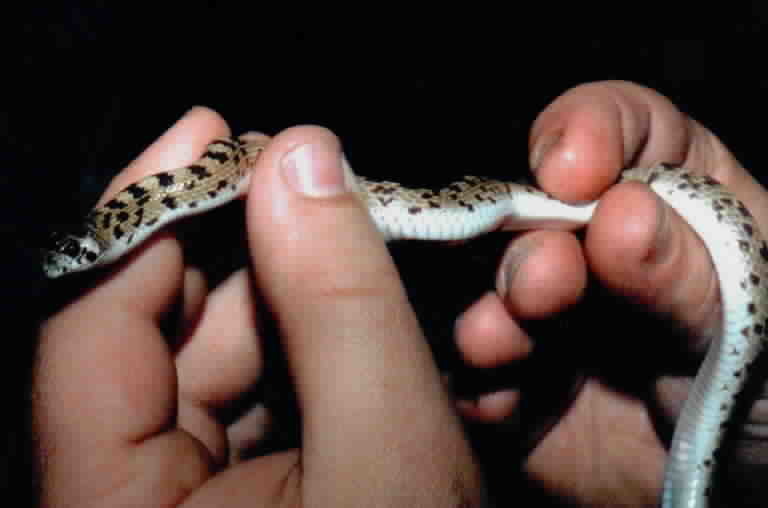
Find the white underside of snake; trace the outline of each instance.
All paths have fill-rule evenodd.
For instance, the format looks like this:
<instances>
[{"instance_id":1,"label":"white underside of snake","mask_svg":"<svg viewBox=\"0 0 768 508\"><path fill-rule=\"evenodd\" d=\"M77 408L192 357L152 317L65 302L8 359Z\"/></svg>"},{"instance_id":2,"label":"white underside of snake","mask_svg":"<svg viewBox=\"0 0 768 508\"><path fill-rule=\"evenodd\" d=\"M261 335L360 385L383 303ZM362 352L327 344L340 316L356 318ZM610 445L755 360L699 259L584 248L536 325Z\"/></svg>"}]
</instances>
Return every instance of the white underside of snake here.
<instances>
[{"instance_id":1,"label":"white underside of snake","mask_svg":"<svg viewBox=\"0 0 768 508\"><path fill-rule=\"evenodd\" d=\"M704 241L718 274L723 310L721 335L713 341L680 416L674 434L664 480L663 506L669 508L708 507L717 452L735 400L748 376L748 369L761 349L768 331L768 248L746 207L711 177L663 164L650 168L637 168L624 171L620 180L644 182L683 217ZM248 185L250 169L264 147L250 138L224 138L213 141L199 161L187 167L159 173L127 187L108 203L92 211L79 230L55 237L53 246L44 254L44 271L51 278L115 262L160 228L177 219L211 210L243 195ZM560 202L533 187L469 176L438 191L409 189L393 182L372 182L358 176L358 194L385 239L462 240L495 230L503 221L505 229L556 228L568 223L569 229L589 223L597 203L575 206Z\"/></svg>"}]
</instances>

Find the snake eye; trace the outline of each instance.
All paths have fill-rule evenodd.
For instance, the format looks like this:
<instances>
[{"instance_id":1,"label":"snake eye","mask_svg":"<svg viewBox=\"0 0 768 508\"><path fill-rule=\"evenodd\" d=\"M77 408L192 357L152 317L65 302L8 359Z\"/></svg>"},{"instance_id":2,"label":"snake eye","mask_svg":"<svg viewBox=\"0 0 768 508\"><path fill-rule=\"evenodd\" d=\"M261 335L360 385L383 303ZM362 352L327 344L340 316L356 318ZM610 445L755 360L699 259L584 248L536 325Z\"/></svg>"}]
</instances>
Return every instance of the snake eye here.
<instances>
[{"instance_id":1,"label":"snake eye","mask_svg":"<svg viewBox=\"0 0 768 508\"><path fill-rule=\"evenodd\" d=\"M61 245L60 252L72 258L76 258L80 253L80 249L77 243L71 240L70 240Z\"/></svg>"}]
</instances>

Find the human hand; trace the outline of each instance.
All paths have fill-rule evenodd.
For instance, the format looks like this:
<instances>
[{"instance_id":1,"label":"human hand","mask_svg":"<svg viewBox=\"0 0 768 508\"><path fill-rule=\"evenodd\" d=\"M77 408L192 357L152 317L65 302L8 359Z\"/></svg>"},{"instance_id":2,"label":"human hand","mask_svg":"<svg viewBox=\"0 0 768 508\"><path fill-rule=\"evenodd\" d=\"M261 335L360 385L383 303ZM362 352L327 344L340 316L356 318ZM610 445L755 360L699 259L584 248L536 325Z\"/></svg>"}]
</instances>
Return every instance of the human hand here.
<instances>
[{"instance_id":1,"label":"human hand","mask_svg":"<svg viewBox=\"0 0 768 508\"><path fill-rule=\"evenodd\" d=\"M668 99L649 89L627 82L602 82L575 87L556 99L537 119L531 133L531 165L542 188L567 202L602 199L582 246L570 232L534 231L515 239L501 264L496 293L483 297L457 322L457 342L469 364L479 367L491 367L520 360L532 349L532 343L519 324L550 316L580 300L585 286L587 266L608 288L682 325L694 339L683 347L695 356L686 360L693 368L699 363L721 318L717 279L704 246L692 230L646 186L627 182L609 189L623 167L651 165L663 161L699 170L726 184L748 207L763 231L768 230L768 199L764 190L711 131L679 111ZM598 377L588 378L570 409L527 459L527 471L543 487L586 506L656 506L667 452L655 430L652 407L659 407L662 418L670 425L676 420L693 378L666 372L655 377L651 400L626 392ZM764 499L768 495L758 473L768 462L768 443L764 438L768 415L763 403L753 405L731 455L725 455L720 463L729 465L725 478L736 499ZM520 393L505 390L480 398L476 404L460 403L465 414L472 419L498 421L514 413ZM662 355L680 351L670 336L649 338ZM634 359L626 354L609 360L631 366ZM568 337L586 344L587 337ZM649 375L660 366L648 365ZM634 345L624 344L625 353Z\"/></svg>"},{"instance_id":2,"label":"human hand","mask_svg":"<svg viewBox=\"0 0 768 508\"><path fill-rule=\"evenodd\" d=\"M185 265L178 242L170 232L159 233L82 296L46 322L42 330L35 380L35 429L39 439L44 506L436 506L479 506L482 491L472 455L386 248L364 210L350 193L341 193L341 152L337 139L323 128L291 128L272 139L257 163L246 203L247 226L256 285L244 268L210 291L199 271ZM222 421L221 412L259 379L263 363L259 341L277 338L260 336L255 293L264 299L276 318L303 415L302 448L231 464L229 450L255 438L243 423ZM230 134L224 121L210 110L195 107L114 180L100 203L129 183L158 170L180 167L197 159L211 138ZM178 349L172 348L160 330L160 320L180 295L186 327ZM289 180L311 196L291 191Z\"/></svg>"}]
</instances>

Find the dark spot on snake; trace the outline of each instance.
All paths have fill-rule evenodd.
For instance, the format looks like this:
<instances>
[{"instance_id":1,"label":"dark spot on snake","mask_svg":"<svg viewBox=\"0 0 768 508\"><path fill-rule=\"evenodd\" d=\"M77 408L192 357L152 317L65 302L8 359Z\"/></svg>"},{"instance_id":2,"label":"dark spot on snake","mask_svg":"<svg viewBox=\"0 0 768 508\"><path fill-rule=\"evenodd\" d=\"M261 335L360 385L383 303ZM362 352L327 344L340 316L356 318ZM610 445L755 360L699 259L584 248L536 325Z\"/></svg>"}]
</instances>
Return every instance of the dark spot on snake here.
<instances>
[{"instance_id":1,"label":"dark spot on snake","mask_svg":"<svg viewBox=\"0 0 768 508\"><path fill-rule=\"evenodd\" d=\"M217 183L217 185L216 190L218 191L222 190L227 187L228 183L224 180L222 180Z\"/></svg>"},{"instance_id":2,"label":"dark spot on snake","mask_svg":"<svg viewBox=\"0 0 768 508\"><path fill-rule=\"evenodd\" d=\"M733 375L735 378L739 378L743 375L741 374L743 373L741 369L737 369L739 370L734 371Z\"/></svg>"},{"instance_id":3,"label":"dark spot on snake","mask_svg":"<svg viewBox=\"0 0 768 508\"><path fill-rule=\"evenodd\" d=\"M421 199L428 200L434 197L434 193L428 192L423 192L420 197Z\"/></svg>"},{"instance_id":4,"label":"dark spot on snake","mask_svg":"<svg viewBox=\"0 0 768 508\"><path fill-rule=\"evenodd\" d=\"M378 197L379 201L382 206L386 206L393 202L394 199L392 198L388 198Z\"/></svg>"},{"instance_id":5,"label":"dark spot on snake","mask_svg":"<svg viewBox=\"0 0 768 508\"><path fill-rule=\"evenodd\" d=\"M693 182L691 185L694 190L700 190L701 186L702 185L698 182Z\"/></svg>"},{"instance_id":6,"label":"dark spot on snake","mask_svg":"<svg viewBox=\"0 0 768 508\"><path fill-rule=\"evenodd\" d=\"M709 459L705 459L703 462L703 464L705 467L710 468L712 465L712 461Z\"/></svg>"},{"instance_id":7,"label":"dark spot on snake","mask_svg":"<svg viewBox=\"0 0 768 508\"><path fill-rule=\"evenodd\" d=\"M109 227L111 222L112 213L105 213L102 217L102 225L101 227L105 229Z\"/></svg>"},{"instance_id":8,"label":"dark spot on snake","mask_svg":"<svg viewBox=\"0 0 768 508\"><path fill-rule=\"evenodd\" d=\"M750 329L747 327L745 327L741 329L741 334L746 338L748 338L750 335Z\"/></svg>"},{"instance_id":9,"label":"dark spot on snake","mask_svg":"<svg viewBox=\"0 0 768 508\"><path fill-rule=\"evenodd\" d=\"M752 237L754 233L754 230L751 224L746 223L742 223L742 228L748 236Z\"/></svg>"},{"instance_id":10,"label":"dark spot on snake","mask_svg":"<svg viewBox=\"0 0 768 508\"><path fill-rule=\"evenodd\" d=\"M94 252L89 250L85 252L85 258L90 262L94 262L98 257L98 255Z\"/></svg>"},{"instance_id":11,"label":"dark spot on snake","mask_svg":"<svg viewBox=\"0 0 768 508\"><path fill-rule=\"evenodd\" d=\"M690 173L687 172L683 172L679 174L680 178L687 180L689 180L693 177L692 176Z\"/></svg>"},{"instance_id":12,"label":"dark spot on snake","mask_svg":"<svg viewBox=\"0 0 768 508\"><path fill-rule=\"evenodd\" d=\"M750 212L749 211L744 204L740 201L739 201L737 205L737 209L742 216L746 218L750 218L751 216Z\"/></svg>"},{"instance_id":13,"label":"dark spot on snake","mask_svg":"<svg viewBox=\"0 0 768 508\"><path fill-rule=\"evenodd\" d=\"M659 176L659 174L655 172L652 172L647 179L647 184L652 184Z\"/></svg>"},{"instance_id":14,"label":"dark spot on snake","mask_svg":"<svg viewBox=\"0 0 768 508\"><path fill-rule=\"evenodd\" d=\"M199 179L200 179L212 176L205 166L197 164L195 164L188 166L189 173L191 173Z\"/></svg>"},{"instance_id":15,"label":"dark spot on snake","mask_svg":"<svg viewBox=\"0 0 768 508\"><path fill-rule=\"evenodd\" d=\"M127 204L119 200L115 199L114 199L104 204L105 208L116 210L122 209L127 207Z\"/></svg>"},{"instance_id":16,"label":"dark spot on snake","mask_svg":"<svg viewBox=\"0 0 768 508\"><path fill-rule=\"evenodd\" d=\"M441 206L437 203L433 201L430 201L429 204L430 207L433 208L441 208Z\"/></svg>"},{"instance_id":17,"label":"dark spot on snake","mask_svg":"<svg viewBox=\"0 0 768 508\"><path fill-rule=\"evenodd\" d=\"M240 144L234 140L227 138L219 138L209 144L209 149L212 149L218 146L222 146L226 148L226 149L235 150L239 148Z\"/></svg>"},{"instance_id":18,"label":"dark spot on snake","mask_svg":"<svg viewBox=\"0 0 768 508\"><path fill-rule=\"evenodd\" d=\"M158 222L158 217L154 217L156 218L151 219L148 221L146 223L147 226L151 226Z\"/></svg>"},{"instance_id":19,"label":"dark spot on snake","mask_svg":"<svg viewBox=\"0 0 768 508\"><path fill-rule=\"evenodd\" d=\"M724 197L726 198L721 198L721 203L722 203L727 206L729 206L733 205L733 200L730 198Z\"/></svg>"},{"instance_id":20,"label":"dark spot on snake","mask_svg":"<svg viewBox=\"0 0 768 508\"><path fill-rule=\"evenodd\" d=\"M191 190L195 188L197 184L194 180L191 180L184 183L184 190Z\"/></svg>"},{"instance_id":21,"label":"dark spot on snake","mask_svg":"<svg viewBox=\"0 0 768 508\"><path fill-rule=\"evenodd\" d=\"M120 226L121 225L116 225L113 230L114 238L119 239L124 236L125 233Z\"/></svg>"},{"instance_id":22,"label":"dark spot on snake","mask_svg":"<svg viewBox=\"0 0 768 508\"><path fill-rule=\"evenodd\" d=\"M413 215L415 215L420 213L424 210L422 208L415 206L408 208L408 212Z\"/></svg>"},{"instance_id":23,"label":"dark spot on snake","mask_svg":"<svg viewBox=\"0 0 768 508\"><path fill-rule=\"evenodd\" d=\"M136 201L136 203L138 206L142 206L147 203L151 199L151 195L148 194L140 198Z\"/></svg>"},{"instance_id":24,"label":"dark spot on snake","mask_svg":"<svg viewBox=\"0 0 768 508\"><path fill-rule=\"evenodd\" d=\"M188 204L189 209L190 208L196 208L198 206L198 202L197 201L193 201Z\"/></svg>"},{"instance_id":25,"label":"dark spot on snake","mask_svg":"<svg viewBox=\"0 0 768 508\"><path fill-rule=\"evenodd\" d=\"M738 243L739 247L742 252L748 253L750 249L750 243L745 240L739 240Z\"/></svg>"},{"instance_id":26,"label":"dark spot on snake","mask_svg":"<svg viewBox=\"0 0 768 508\"><path fill-rule=\"evenodd\" d=\"M487 196L487 200L491 202L492 204L496 204L497 201L494 198L489 196L488 198Z\"/></svg>"},{"instance_id":27,"label":"dark spot on snake","mask_svg":"<svg viewBox=\"0 0 768 508\"><path fill-rule=\"evenodd\" d=\"M155 175L159 185L163 187L168 187L174 184L175 177L171 174L166 172L167 173L159 173Z\"/></svg>"},{"instance_id":28,"label":"dark spot on snake","mask_svg":"<svg viewBox=\"0 0 768 508\"><path fill-rule=\"evenodd\" d=\"M718 211L722 211L724 208L724 206L718 202L713 200L712 205L713 210Z\"/></svg>"},{"instance_id":29,"label":"dark spot on snake","mask_svg":"<svg viewBox=\"0 0 768 508\"><path fill-rule=\"evenodd\" d=\"M176 209L178 205L176 198L175 198L171 196L165 196L161 201L161 203L170 209Z\"/></svg>"},{"instance_id":30,"label":"dark spot on snake","mask_svg":"<svg viewBox=\"0 0 768 508\"><path fill-rule=\"evenodd\" d=\"M128 220L130 218L130 214L124 211L121 211L117 213L116 218L119 222L124 222Z\"/></svg>"},{"instance_id":31,"label":"dark spot on snake","mask_svg":"<svg viewBox=\"0 0 768 508\"><path fill-rule=\"evenodd\" d=\"M689 184L687 183L681 183L677 185L677 189L679 190L683 190L688 188L689 186Z\"/></svg>"},{"instance_id":32,"label":"dark spot on snake","mask_svg":"<svg viewBox=\"0 0 768 508\"><path fill-rule=\"evenodd\" d=\"M753 328L756 335L762 335L765 329L763 325L761 324L755 324Z\"/></svg>"},{"instance_id":33,"label":"dark spot on snake","mask_svg":"<svg viewBox=\"0 0 768 508\"><path fill-rule=\"evenodd\" d=\"M219 152L208 150L202 157L212 159L222 164L228 161L230 157L228 152Z\"/></svg>"},{"instance_id":34,"label":"dark spot on snake","mask_svg":"<svg viewBox=\"0 0 768 508\"><path fill-rule=\"evenodd\" d=\"M768 246L765 241L763 241L760 248L759 252L761 256L764 261L768 262Z\"/></svg>"},{"instance_id":35,"label":"dark spot on snake","mask_svg":"<svg viewBox=\"0 0 768 508\"><path fill-rule=\"evenodd\" d=\"M131 224L135 227L138 227L142 222L143 218L144 210L143 208L139 208L136 212L136 220Z\"/></svg>"},{"instance_id":36,"label":"dark spot on snake","mask_svg":"<svg viewBox=\"0 0 768 508\"><path fill-rule=\"evenodd\" d=\"M448 189L454 192L459 193L463 191L463 188L457 183L453 183L447 186Z\"/></svg>"},{"instance_id":37,"label":"dark spot on snake","mask_svg":"<svg viewBox=\"0 0 768 508\"><path fill-rule=\"evenodd\" d=\"M462 200L459 200L458 203L461 206L467 208L470 212L474 211L474 205L473 205Z\"/></svg>"},{"instance_id":38,"label":"dark spot on snake","mask_svg":"<svg viewBox=\"0 0 768 508\"><path fill-rule=\"evenodd\" d=\"M753 315L756 314L756 305L752 302L751 302L747 305L747 309L748 313Z\"/></svg>"},{"instance_id":39,"label":"dark spot on snake","mask_svg":"<svg viewBox=\"0 0 768 508\"><path fill-rule=\"evenodd\" d=\"M757 285L759 284L761 279L760 278L757 274L753 273L750 273L749 278L751 283L756 286Z\"/></svg>"},{"instance_id":40,"label":"dark spot on snake","mask_svg":"<svg viewBox=\"0 0 768 508\"><path fill-rule=\"evenodd\" d=\"M218 193L217 191L210 191L209 190L208 195L210 198L214 198L217 197Z\"/></svg>"},{"instance_id":41,"label":"dark spot on snake","mask_svg":"<svg viewBox=\"0 0 768 508\"><path fill-rule=\"evenodd\" d=\"M129 193L135 200L147 194L148 190L142 187L135 183L134 183L126 187L124 191Z\"/></svg>"},{"instance_id":42,"label":"dark spot on snake","mask_svg":"<svg viewBox=\"0 0 768 508\"><path fill-rule=\"evenodd\" d=\"M662 162L658 165L662 168L667 171L675 170L676 168L677 167L668 162Z\"/></svg>"},{"instance_id":43,"label":"dark spot on snake","mask_svg":"<svg viewBox=\"0 0 768 508\"><path fill-rule=\"evenodd\" d=\"M708 175L704 175L703 177L702 175L702 180L707 184L713 186L715 186L719 185L719 182L710 176Z\"/></svg>"}]
</instances>

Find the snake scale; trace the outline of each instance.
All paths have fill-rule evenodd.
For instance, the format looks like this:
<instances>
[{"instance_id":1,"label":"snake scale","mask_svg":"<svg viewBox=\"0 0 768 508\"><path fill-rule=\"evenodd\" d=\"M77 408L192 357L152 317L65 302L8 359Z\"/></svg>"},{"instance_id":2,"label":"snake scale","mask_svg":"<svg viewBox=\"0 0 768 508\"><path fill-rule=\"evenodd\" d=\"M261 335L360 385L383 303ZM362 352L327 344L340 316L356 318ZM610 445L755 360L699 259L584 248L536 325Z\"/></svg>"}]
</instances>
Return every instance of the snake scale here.
<instances>
[{"instance_id":1,"label":"snake scale","mask_svg":"<svg viewBox=\"0 0 768 508\"><path fill-rule=\"evenodd\" d=\"M622 173L621 181L637 181L645 183L688 222L703 241L717 270L724 318L719 336L712 342L676 425L665 474L662 503L665 508L702 508L709 505L716 458L737 395L741 392L751 366L762 348L768 329L768 247L748 209L715 179L686 169L663 164L652 167L628 169ZM248 185L251 168L264 148L264 141L243 137L214 139L198 162L180 169L158 173L126 187L114 199L91 211L78 230L56 235L43 257L44 272L52 278L113 263L159 229L177 219L204 212L243 195ZM578 206L563 203L533 187L472 176L468 176L437 191L406 188L394 182L375 182L357 176L357 192L384 239L462 240L495 230L504 221L506 230L557 226L563 223L578 227L589 223L597 202Z\"/></svg>"}]
</instances>

